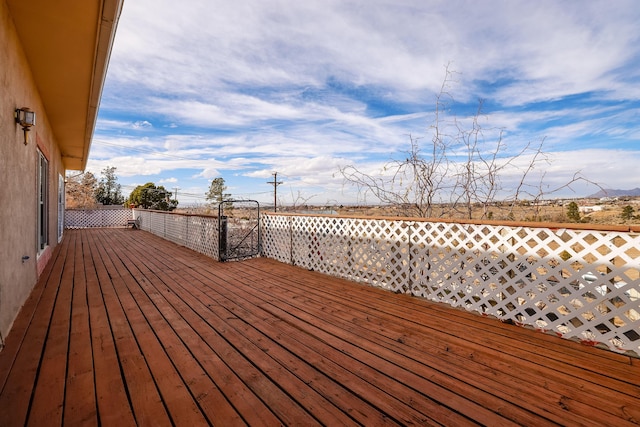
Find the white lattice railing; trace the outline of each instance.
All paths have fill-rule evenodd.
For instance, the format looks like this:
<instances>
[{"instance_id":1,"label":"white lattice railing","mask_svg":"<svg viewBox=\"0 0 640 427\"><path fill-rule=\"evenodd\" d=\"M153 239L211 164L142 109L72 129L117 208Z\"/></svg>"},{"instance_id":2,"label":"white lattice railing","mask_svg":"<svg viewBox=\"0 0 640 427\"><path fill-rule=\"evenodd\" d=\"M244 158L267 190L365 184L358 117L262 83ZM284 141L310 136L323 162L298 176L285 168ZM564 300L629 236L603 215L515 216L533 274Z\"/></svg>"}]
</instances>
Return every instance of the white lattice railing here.
<instances>
[{"instance_id":1,"label":"white lattice railing","mask_svg":"<svg viewBox=\"0 0 640 427\"><path fill-rule=\"evenodd\" d=\"M134 219L138 220L141 229L147 231L178 244L186 247L213 258L219 261L218 230L218 217L187 214L180 214L165 212L134 209Z\"/></svg>"},{"instance_id":2,"label":"white lattice railing","mask_svg":"<svg viewBox=\"0 0 640 427\"><path fill-rule=\"evenodd\" d=\"M262 255L309 269L381 287L396 292L407 293L533 327L592 344L603 344L615 351L640 353L640 234L635 230L618 227L618 231L606 230L534 227L518 225L472 224L399 219L377 219L310 216L288 216L269 214L262 216Z\"/></svg>"},{"instance_id":3,"label":"white lattice railing","mask_svg":"<svg viewBox=\"0 0 640 427\"><path fill-rule=\"evenodd\" d=\"M65 211L64 222L66 228L82 228L105 227L109 227L126 226L128 220L132 219L132 209L120 208L118 209L84 209L80 210L76 209Z\"/></svg>"}]
</instances>

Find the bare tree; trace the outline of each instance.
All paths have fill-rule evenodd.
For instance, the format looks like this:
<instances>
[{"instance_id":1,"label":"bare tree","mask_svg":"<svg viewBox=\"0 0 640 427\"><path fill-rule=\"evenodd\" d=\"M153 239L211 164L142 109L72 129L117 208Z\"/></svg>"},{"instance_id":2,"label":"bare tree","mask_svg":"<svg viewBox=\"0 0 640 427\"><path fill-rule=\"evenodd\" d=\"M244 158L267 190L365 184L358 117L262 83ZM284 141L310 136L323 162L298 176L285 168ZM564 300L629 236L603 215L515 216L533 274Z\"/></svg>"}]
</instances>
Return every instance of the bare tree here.
<instances>
[{"instance_id":1,"label":"bare tree","mask_svg":"<svg viewBox=\"0 0 640 427\"><path fill-rule=\"evenodd\" d=\"M306 208L306 207L311 199L318 195L312 195L307 197L302 195L299 189L295 195L292 188L290 190L291 202L289 206L289 209L294 211L302 208ZM280 200L280 205L285 205L282 200Z\"/></svg>"},{"instance_id":2,"label":"bare tree","mask_svg":"<svg viewBox=\"0 0 640 427\"><path fill-rule=\"evenodd\" d=\"M490 165L483 161L482 153L478 146L483 135L479 120L482 109L483 101L480 99L477 111L472 121L471 129L467 130L464 127L458 120L455 120L457 132L456 138L460 146L460 150L466 157L456 164L457 173L451 194L451 206L454 211L458 211L461 204L465 217L471 218L474 203L481 199L483 194L488 193L484 189L486 180L489 185L489 180L493 175L493 170ZM482 166L487 167L487 174L480 172ZM493 192L489 190L489 195Z\"/></svg>"},{"instance_id":3,"label":"bare tree","mask_svg":"<svg viewBox=\"0 0 640 427\"><path fill-rule=\"evenodd\" d=\"M65 187L65 206L69 209L91 209L97 206L96 192L98 184L96 177L90 172L86 172L74 175L67 175Z\"/></svg>"},{"instance_id":4,"label":"bare tree","mask_svg":"<svg viewBox=\"0 0 640 427\"><path fill-rule=\"evenodd\" d=\"M451 144L455 141L445 133L445 112L449 104L453 99L449 92L450 85L453 80L453 73L447 65L445 69L445 77L436 98L433 122L429 128L432 135L430 143L426 145L423 153L419 138L409 135L410 149L403 160L393 160L386 164L380 174L376 176L361 170L352 164L340 168L340 172L347 182L355 185L364 195L371 194L381 202L399 207L402 214L411 216L430 217L434 215L433 210L436 203L440 201L446 189L447 178L450 167L448 155L452 149Z\"/></svg>"},{"instance_id":5,"label":"bare tree","mask_svg":"<svg viewBox=\"0 0 640 427\"><path fill-rule=\"evenodd\" d=\"M382 203L399 207L402 215L426 217L434 217L436 204L442 206L437 216L457 216L472 218L476 205L482 208L481 218L487 218L492 203L502 194L511 206L509 213L513 217L513 208L523 197L531 197L538 203L543 197L568 187L577 181L590 181L577 172L569 182L552 189L544 185L544 172L540 178L540 182L531 185L531 175L541 164L550 162L549 157L543 150L544 138L537 144L529 142L516 154L507 155L503 138L504 130L491 128L485 130L479 121L483 116L484 100L479 100L475 114L467 120L460 120L456 117L448 118L448 107L454 100L449 91L455 73L446 65L443 82L436 96L433 122L428 129L431 136L430 143L423 144L420 138L409 135L410 149L403 160L390 160L379 174L368 173L353 165L341 167L340 171L346 182L355 185L362 195L371 194ZM505 191L500 178L507 170L516 171L520 182L510 191ZM518 165L524 159L524 166Z\"/></svg>"}]
</instances>

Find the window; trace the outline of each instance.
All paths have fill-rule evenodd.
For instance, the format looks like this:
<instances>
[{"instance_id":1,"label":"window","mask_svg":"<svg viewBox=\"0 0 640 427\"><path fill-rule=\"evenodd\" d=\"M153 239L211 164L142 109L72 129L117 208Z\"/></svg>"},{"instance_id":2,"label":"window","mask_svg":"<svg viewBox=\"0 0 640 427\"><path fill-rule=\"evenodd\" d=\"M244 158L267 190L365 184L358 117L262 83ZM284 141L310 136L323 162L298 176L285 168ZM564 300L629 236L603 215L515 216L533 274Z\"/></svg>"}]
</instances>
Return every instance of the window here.
<instances>
[{"instance_id":1,"label":"window","mask_svg":"<svg viewBox=\"0 0 640 427\"><path fill-rule=\"evenodd\" d=\"M65 204L65 185L64 178L62 174L60 174L58 184L58 242L60 242L62 238L63 234L64 226Z\"/></svg>"},{"instance_id":2,"label":"window","mask_svg":"<svg viewBox=\"0 0 640 427\"><path fill-rule=\"evenodd\" d=\"M48 161L42 152L38 151L39 158L37 183L38 187L38 252L42 252L47 247L48 243Z\"/></svg>"}]
</instances>

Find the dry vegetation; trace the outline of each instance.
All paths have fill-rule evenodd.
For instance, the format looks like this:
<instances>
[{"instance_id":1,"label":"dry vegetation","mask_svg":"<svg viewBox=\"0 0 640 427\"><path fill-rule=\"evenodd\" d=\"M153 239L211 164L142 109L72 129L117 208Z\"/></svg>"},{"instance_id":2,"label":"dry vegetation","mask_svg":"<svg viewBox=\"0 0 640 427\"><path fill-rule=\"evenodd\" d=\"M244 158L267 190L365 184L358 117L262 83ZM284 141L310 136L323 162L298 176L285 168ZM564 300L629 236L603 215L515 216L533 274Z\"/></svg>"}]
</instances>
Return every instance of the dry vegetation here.
<instances>
[{"instance_id":1,"label":"dry vegetation","mask_svg":"<svg viewBox=\"0 0 640 427\"><path fill-rule=\"evenodd\" d=\"M580 206L583 222L587 223L613 225L630 224L640 224L640 197L638 198L628 198L603 202L596 199L586 199L566 200L561 202L545 203L538 206L534 206L522 203L512 209L514 216L510 216L511 206L496 204L489 209L491 219L501 221L513 220L518 221L561 222L571 222L567 217L567 204L574 201ZM391 206L342 206L338 207L307 207L294 209L281 209L290 212L302 210L308 212L316 210L320 212L331 209L342 215L383 216L395 217L402 216L402 209ZM446 207L441 206L434 209L435 216L440 218L455 219L465 219L465 214L451 215ZM627 220L622 219L622 211L625 206L632 206L635 218ZM481 219L483 212L482 208L476 208L473 214L473 219Z\"/></svg>"},{"instance_id":2,"label":"dry vegetation","mask_svg":"<svg viewBox=\"0 0 640 427\"><path fill-rule=\"evenodd\" d=\"M604 225L640 225L640 197L635 197L603 202L597 199L576 199L543 204L539 206L533 206L522 203L512 208L506 205L495 204L489 210L492 220L500 221L555 222L565 223L571 222L567 217L567 204L574 201L580 206L583 222ZM321 206L299 205L297 206L278 206L278 212L295 213L313 213L322 214L335 213L348 216L383 217L406 217L402 208L390 206ZM178 208L175 212L218 216L218 209L206 206L186 208ZM458 219L463 219L467 218L463 212L457 215L450 213L446 206L437 206L434 210L435 218ZM622 211L625 206L630 206L634 209L633 214L635 218L627 220L622 219ZM473 211L473 219L482 219L483 209L479 207ZM262 212L272 212L272 206L262 205L260 208ZM232 216L243 216L243 211L241 207ZM509 216L512 210L514 216Z\"/></svg>"}]
</instances>

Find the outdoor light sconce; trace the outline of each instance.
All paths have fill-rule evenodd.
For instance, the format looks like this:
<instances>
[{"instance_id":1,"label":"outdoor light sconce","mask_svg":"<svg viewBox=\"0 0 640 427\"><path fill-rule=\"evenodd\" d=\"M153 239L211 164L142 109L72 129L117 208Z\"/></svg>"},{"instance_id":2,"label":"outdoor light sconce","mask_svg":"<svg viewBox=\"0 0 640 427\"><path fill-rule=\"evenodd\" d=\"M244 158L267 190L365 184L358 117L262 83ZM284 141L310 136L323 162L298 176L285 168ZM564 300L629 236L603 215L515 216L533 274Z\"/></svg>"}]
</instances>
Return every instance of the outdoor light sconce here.
<instances>
[{"instance_id":1,"label":"outdoor light sconce","mask_svg":"<svg viewBox=\"0 0 640 427\"><path fill-rule=\"evenodd\" d=\"M35 125L35 113L28 108L24 107L15 110L15 122L21 125L24 132L24 144L27 145L28 139L28 133L31 127Z\"/></svg>"}]
</instances>

